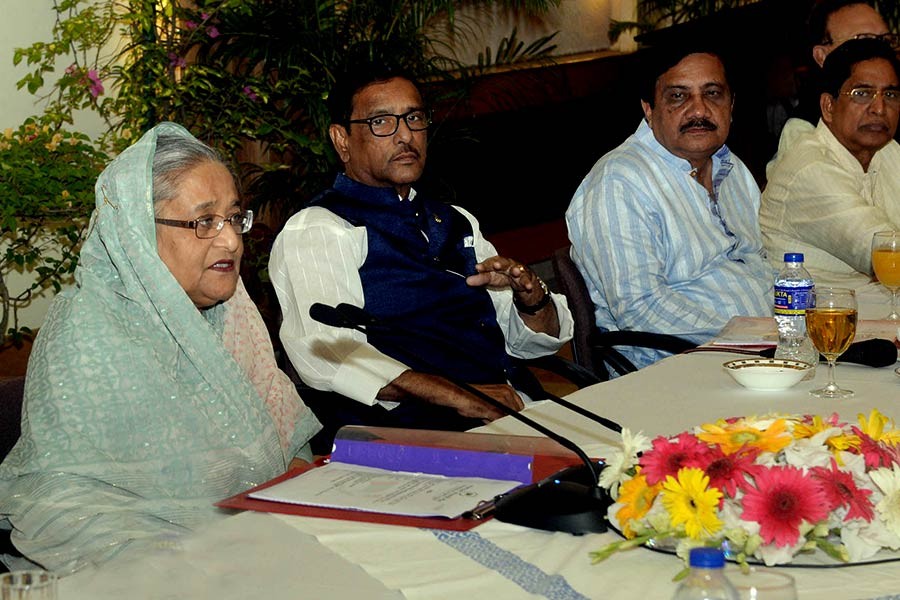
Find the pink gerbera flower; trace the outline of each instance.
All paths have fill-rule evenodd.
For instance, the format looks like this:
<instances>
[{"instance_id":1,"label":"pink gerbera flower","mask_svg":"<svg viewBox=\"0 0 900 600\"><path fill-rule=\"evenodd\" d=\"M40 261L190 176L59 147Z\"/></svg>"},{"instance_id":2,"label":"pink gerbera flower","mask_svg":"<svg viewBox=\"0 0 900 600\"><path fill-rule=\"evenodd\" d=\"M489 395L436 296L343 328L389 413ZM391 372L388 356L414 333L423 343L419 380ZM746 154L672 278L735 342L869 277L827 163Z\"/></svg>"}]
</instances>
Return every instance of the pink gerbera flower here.
<instances>
[{"instance_id":1,"label":"pink gerbera flower","mask_svg":"<svg viewBox=\"0 0 900 600\"><path fill-rule=\"evenodd\" d=\"M884 467L889 468L897 461L897 453L895 449L879 442L874 439L855 426L851 429L860 439L859 453L863 455L867 469Z\"/></svg>"},{"instance_id":2,"label":"pink gerbera flower","mask_svg":"<svg viewBox=\"0 0 900 600\"><path fill-rule=\"evenodd\" d=\"M843 521L848 521L854 518L860 518L869 523L874 517L873 506L869 498L873 490L859 488L854 481L852 475L848 472L843 471L838 468L836 461L831 459L831 468L815 467L810 470L810 476L819 482L827 503L826 508L829 512L842 506L850 508Z\"/></svg>"},{"instance_id":3,"label":"pink gerbera flower","mask_svg":"<svg viewBox=\"0 0 900 600\"><path fill-rule=\"evenodd\" d=\"M727 456L719 447L710 450L707 456L710 462L701 466L710 478L710 487L720 488L728 497L735 498L738 487L747 486L747 480L743 474L755 475L763 467L754 463L760 451L755 448L747 447ZM725 502L723 497L721 502Z\"/></svg>"},{"instance_id":4,"label":"pink gerbera flower","mask_svg":"<svg viewBox=\"0 0 900 600\"><path fill-rule=\"evenodd\" d=\"M828 511L826 498L818 481L806 476L801 469L793 467L773 467L759 471L755 476L755 487L751 486L747 488L743 501L743 519L760 523L760 535L765 543L774 543L779 547L796 544L800 535L799 528L803 521L815 523L827 517Z\"/></svg>"},{"instance_id":5,"label":"pink gerbera flower","mask_svg":"<svg viewBox=\"0 0 900 600\"><path fill-rule=\"evenodd\" d=\"M675 476L682 467L694 467L701 468L710 462L709 454L711 449L701 442L694 436L688 433L682 433L671 439L661 436L653 440L652 449L644 453L640 461L642 472L646 477L648 484L652 485L665 480L667 476Z\"/></svg>"}]
</instances>

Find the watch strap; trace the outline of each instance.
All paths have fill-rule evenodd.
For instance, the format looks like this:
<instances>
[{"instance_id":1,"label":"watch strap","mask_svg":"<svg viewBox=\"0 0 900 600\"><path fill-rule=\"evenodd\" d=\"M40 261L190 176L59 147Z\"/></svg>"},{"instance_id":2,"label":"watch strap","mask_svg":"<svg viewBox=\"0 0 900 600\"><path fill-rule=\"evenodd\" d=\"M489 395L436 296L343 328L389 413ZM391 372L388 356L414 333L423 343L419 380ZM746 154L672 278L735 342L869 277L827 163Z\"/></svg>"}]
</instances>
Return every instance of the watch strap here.
<instances>
[{"instance_id":1,"label":"watch strap","mask_svg":"<svg viewBox=\"0 0 900 600\"><path fill-rule=\"evenodd\" d=\"M536 303L532 305L527 305L521 302L518 298L514 296L513 303L518 312L530 315L534 315L548 305L552 300L551 295L545 283L539 277L537 281L544 293L541 299Z\"/></svg>"}]
</instances>

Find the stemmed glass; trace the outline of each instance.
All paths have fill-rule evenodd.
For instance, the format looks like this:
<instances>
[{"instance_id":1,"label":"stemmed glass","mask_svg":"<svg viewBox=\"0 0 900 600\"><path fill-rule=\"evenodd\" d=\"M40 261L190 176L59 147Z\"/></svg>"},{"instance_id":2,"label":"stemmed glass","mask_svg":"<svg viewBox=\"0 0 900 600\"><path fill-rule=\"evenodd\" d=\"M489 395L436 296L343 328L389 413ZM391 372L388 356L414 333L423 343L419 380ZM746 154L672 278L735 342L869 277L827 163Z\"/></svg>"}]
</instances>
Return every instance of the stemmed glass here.
<instances>
[{"instance_id":1,"label":"stemmed glass","mask_svg":"<svg viewBox=\"0 0 900 600\"><path fill-rule=\"evenodd\" d=\"M740 600L797 600L797 594L795 580L791 575L774 569L766 568L751 567L745 572L738 568L733 569L729 568L726 572L727 576L738 592Z\"/></svg>"},{"instance_id":2,"label":"stemmed glass","mask_svg":"<svg viewBox=\"0 0 900 600\"><path fill-rule=\"evenodd\" d=\"M898 292L900 292L900 231L882 231L874 234L872 241L872 265L876 276L881 284L890 290L892 295L891 302L891 313L885 319L895 321L900 321L900 313L898 313Z\"/></svg>"},{"instance_id":3,"label":"stemmed glass","mask_svg":"<svg viewBox=\"0 0 900 600\"><path fill-rule=\"evenodd\" d=\"M828 360L828 383L822 388L810 391L812 395L822 398L846 398L853 396L853 391L840 388L835 382L834 373L836 360L849 346L855 336L857 324L857 303L855 291L846 288L816 287L811 294L809 307L806 311L807 334L815 347Z\"/></svg>"}]
</instances>

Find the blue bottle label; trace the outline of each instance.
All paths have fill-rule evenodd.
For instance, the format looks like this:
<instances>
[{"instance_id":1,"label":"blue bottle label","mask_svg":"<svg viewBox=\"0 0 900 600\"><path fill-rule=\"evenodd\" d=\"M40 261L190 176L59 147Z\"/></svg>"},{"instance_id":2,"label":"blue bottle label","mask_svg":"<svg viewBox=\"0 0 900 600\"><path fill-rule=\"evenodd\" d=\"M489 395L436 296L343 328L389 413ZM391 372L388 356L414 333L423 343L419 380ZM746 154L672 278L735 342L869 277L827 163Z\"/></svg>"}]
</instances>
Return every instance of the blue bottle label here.
<instances>
[{"instance_id":1,"label":"blue bottle label","mask_svg":"<svg viewBox=\"0 0 900 600\"><path fill-rule=\"evenodd\" d=\"M809 305L812 286L790 287L786 287L776 286L774 290L774 313L777 315L805 315L806 309Z\"/></svg>"}]
</instances>

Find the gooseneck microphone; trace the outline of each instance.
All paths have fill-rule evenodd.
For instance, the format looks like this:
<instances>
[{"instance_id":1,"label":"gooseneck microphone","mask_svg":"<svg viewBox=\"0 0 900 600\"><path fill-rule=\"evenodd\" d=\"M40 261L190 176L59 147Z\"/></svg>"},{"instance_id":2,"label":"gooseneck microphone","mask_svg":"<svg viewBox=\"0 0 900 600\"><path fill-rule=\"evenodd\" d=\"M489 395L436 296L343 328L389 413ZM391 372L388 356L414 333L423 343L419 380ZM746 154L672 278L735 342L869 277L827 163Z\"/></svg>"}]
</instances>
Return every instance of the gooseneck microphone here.
<instances>
[{"instance_id":1,"label":"gooseneck microphone","mask_svg":"<svg viewBox=\"0 0 900 600\"><path fill-rule=\"evenodd\" d=\"M336 317L333 326L346 327L351 323L363 324L367 329L385 331L391 330L392 326L384 324L373 317L365 310L357 306L346 303L340 303L333 309ZM621 425L609 419L594 413L584 408L552 394L546 390L542 390L545 398L602 425L607 428L617 433L621 433L622 429ZM311 306L309 315L320 322L325 323L312 314L314 310L318 314L329 311L330 307L318 303ZM430 339L442 344L446 344L445 340L429 336ZM337 324L338 320L343 324Z\"/></svg>"},{"instance_id":2,"label":"gooseneck microphone","mask_svg":"<svg viewBox=\"0 0 900 600\"><path fill-rule=\"evenodd\" d=\"M498 520L551 531L564 531L578 535L591 532L603 532L607 530L605 511L612 501L599 484L598 468L577 444L534 420L521 414L466 382L450 376L435 365L428 364L433 373L552 439L579 457L585 467L567 469L541 481L517 488L495 499L495 516ZM343 303L333 307L318 302L310 306L309 314L312 319L329 326L352 329L367 334L369 330L392 331L416 335L392 323L388 325L376 319L360 307ZM550 399L603 424L617 432L622 432L619 425L556 397ZM398 344L392 344L390 348L403 357L407 352Z\"/></svg>"}]
</instances>

